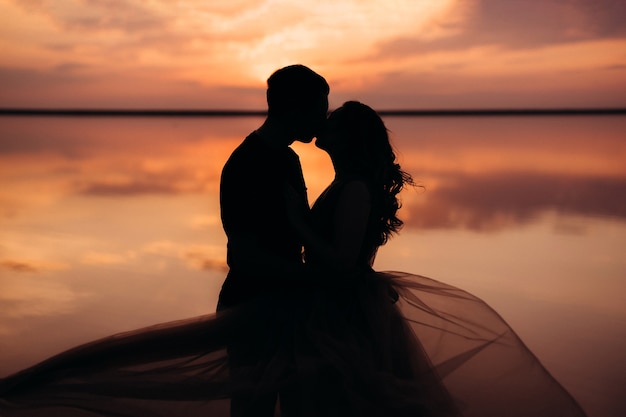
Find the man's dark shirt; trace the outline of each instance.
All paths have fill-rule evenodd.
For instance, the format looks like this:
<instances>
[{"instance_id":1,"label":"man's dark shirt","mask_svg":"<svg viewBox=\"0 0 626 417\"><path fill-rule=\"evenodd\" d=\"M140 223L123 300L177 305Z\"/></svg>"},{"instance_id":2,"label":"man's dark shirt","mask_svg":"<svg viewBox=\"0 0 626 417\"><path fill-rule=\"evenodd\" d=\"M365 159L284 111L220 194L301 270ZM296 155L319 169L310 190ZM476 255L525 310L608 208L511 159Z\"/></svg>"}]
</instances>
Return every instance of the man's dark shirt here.
<instances>
[{"instance_id":1,"label":"man's dark shirt","mask_svg":"<svg viewBox=\"0 0 626 417\"><path fill-rule=\"evenodd\" d=\"M263 250L290 263L302 263L302 242L288 222L285 198L285 189L288 184L300 194L306 204L306 189L298 156L290 147L276 149L267 145L258 134L252 132L232 154L223 168L220 187L220 201L222 225L229 240L227 260L230 270L220 293L218 309L227 308L265 291L272 291L277 282L280 271L262 270L252 272L243 272L241 263L246 263L245 259L235 259L230 241L234 235L246 235L254 238Z\"/></svg>"}]
</instances>

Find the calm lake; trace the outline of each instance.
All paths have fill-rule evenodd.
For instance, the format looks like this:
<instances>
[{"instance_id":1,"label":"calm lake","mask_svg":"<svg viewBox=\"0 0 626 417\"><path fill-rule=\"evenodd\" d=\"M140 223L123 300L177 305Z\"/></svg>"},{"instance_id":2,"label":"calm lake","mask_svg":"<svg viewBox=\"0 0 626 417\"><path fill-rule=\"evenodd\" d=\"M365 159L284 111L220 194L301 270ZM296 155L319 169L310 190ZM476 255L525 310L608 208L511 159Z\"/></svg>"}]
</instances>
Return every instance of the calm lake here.
<instances>
[{"instance_id":1,"label":"calm lake","mask_svg":"<svg viewBox=\"0 0 626 417\"><path fill-rule=\"evenodd\" d=\"M404 191L402 217L406 222L403 231L379 251L375 269L398 270L424 275L464 288L489 302L512 326L545 365L593 417L626 416L626 155L626 116L452 117L386 117L401 163L423 187ZM218 192L220 170L230 153L248 133L260 125L262 118L18 117L1 116L0 121L0 377L72 346L123 330L212 312L225 274L225 236L220 225ZM334 176L327 156L312 145L294 144L302 162L311 203ZM255 187L255 177L241 188Z\"/></svg>"}]
</instances>

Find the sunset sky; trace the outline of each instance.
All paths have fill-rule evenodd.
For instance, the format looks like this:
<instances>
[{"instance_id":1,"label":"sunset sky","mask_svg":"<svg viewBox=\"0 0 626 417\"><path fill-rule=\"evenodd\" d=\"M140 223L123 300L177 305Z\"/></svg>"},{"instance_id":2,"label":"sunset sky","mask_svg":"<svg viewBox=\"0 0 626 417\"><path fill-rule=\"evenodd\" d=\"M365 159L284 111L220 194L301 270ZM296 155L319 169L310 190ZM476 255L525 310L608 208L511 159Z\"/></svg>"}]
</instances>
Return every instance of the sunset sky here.
<instances>
[{"instance_id":1,"label":"sunset sky","mask_svg":"<svg viewBox=\"0 0 626 417\"><path fill-rule=\"evenodd\" d=\"M276 68L295 63L306 64L326 77L331 87L330 108L354 98L379 109L566 108L626 108L626 0L144 0L0 0L0 108L233 109L264 110L266 79ZM402 192L404 230L379 252L375 267L423 274L469 290L489 302L509 322L541 360L596 417L626 416L623 389L626 372L626 255L626 116L605 114L592 116L508 117L384 117L401 164L424 187ZM0 114L0 318L0 377L74 345L120 331L213 311L225 274L226 239L219 218L219 176L226 159L243 138L262 123L263 117L220 118L132 117L23 117ZM334 176L328 155L313 146L297 143L293 146L301 158L311 203Z\"/></svg>"},{"instance_id":2,"label":"sunset sky","mask_svg":"<svg viewBox=\"0 0 626 417\"><path fill-rule=\"evenodd\" d=\"M324 75L331 84L331 108L348 99L359 99L378 108L619 107L626 107L626 2L611 0L415 0L373 1L320 0L313 2L278 0L0 0L0 107L185 108L200 109L223 108L263 109L265 80L274 69L293 63L304 63Z\"/></svg>"}]
</instances>

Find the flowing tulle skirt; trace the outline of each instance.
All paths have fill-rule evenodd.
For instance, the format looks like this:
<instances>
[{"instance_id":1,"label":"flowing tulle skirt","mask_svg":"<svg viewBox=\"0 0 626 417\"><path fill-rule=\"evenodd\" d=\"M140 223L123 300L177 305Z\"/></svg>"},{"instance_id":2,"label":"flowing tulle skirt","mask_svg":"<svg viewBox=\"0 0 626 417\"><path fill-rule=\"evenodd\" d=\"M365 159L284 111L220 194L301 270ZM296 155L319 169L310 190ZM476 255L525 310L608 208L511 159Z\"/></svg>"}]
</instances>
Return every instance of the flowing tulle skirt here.
<instances>
[{"instance_id":1,"label":"flowing tulle skirt","mask_svg":"<svg viewBox=\"0 0 626 417\"><path fill-rule=\"evenodd\" d=\"M407 416L526 417L585 416L578 404L546 370L498 314L484 302L465 291L422 276L395 272L368 272L346 281L332 280L323 285L301 285L270 292L250 302L217 314L168 323L108 337L74 348L0 381L0 416L26 416L229 416L231 398L278 398L278 403L290 403L293 416ZM240 361L242 349L253 355L254 361Z\"/></svg>"}]
</instances>

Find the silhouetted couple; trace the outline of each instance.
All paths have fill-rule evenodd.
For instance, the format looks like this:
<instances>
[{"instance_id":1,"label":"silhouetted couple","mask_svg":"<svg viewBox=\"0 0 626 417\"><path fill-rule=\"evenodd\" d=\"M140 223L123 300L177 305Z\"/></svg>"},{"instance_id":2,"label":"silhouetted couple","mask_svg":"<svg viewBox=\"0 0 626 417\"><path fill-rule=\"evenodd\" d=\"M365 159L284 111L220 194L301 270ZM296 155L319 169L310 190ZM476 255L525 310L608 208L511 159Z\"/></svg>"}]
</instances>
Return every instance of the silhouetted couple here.
<instances>
[{"instance_id":1,"label":"silhouetted couple","mask_svg":"<svg viewBox=\"0 0 626 417\"><path fill-rule=\"evenodd\" d=\"M413 180L398 164L383 121L369 106L351 100L327 116L329 87L324 78L304 66L296 65L277 70L267 81L268 118L242 142L224 166L221 185L221 215L228 242L228 274L220 294L217 314L164 324L99 340L63 353L0 382L0 415L15 416L71 415L90 416L272 416L278 408L282 417L311 416L431 417L456 416L585 416L576 402L544 368L509 327L488 305L465 291L422 276L396 272L375 272L372 268L376 252L400 227L398 193ZM316 145L328 153L335 169L335 178L310 209L299 158L289 146L295 141L310 142L317 136Z\"/></svg>"}]
</instances>

